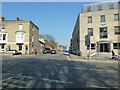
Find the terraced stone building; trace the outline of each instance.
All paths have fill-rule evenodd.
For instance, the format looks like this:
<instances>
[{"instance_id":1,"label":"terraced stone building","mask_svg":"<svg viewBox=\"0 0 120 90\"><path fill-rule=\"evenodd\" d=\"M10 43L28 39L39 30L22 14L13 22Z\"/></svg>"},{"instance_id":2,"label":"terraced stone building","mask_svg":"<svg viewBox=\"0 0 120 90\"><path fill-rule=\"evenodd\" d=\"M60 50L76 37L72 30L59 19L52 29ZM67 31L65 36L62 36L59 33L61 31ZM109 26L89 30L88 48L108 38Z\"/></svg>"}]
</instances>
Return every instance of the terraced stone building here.
<instances>
[{"instance_id":1,"label":"terraced stone building","mask_svg":"<svg viewBox=\"0 0 120 90\"><path fill-rule=\"evenodd\" d=\"M17 17L16 16L16 20L5 20L5 18L3 17L1 17L2 24L1 22L0 27L0 51L5 51L11 49L17 50L23 53L24 54L29 54L33 53L33 50L36 49L37 49L38 53L40 51L39 48L40 48L39 41L39 29L32 21L28 20L21 20Z\"/></svg>"}]
</instances>

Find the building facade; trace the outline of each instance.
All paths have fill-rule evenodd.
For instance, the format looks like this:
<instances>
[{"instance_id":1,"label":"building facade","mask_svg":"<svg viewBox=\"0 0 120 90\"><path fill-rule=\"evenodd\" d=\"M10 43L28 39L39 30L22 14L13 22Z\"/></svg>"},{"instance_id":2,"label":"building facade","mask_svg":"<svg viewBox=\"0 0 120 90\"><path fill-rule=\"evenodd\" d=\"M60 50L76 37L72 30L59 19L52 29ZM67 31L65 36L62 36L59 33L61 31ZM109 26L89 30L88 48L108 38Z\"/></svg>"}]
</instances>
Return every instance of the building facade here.
<instances>
[{"instance_id":1,"label":"building facade","mask_svg":"<svg viewBox=\"0 0 120 90\"><path fill-rule=\"evenodd\" d=\"M33 53L33 50L36 49L38 53L39 51L40 46L39 43L39 29L32 21L26 20L21 20L17 17L16 16L16 20L5 20L5 18L3 17L1 17L2 22L0 26L1 26L0 31L0 51L3 50L5 51L11 49L17 50L23 53L24 54L29 54Z\"/></svg>"},{"instance_id":2,"label":"building facade","mask_svg":"<svg viewBox=\"0 0 120 90\"><path fill-rule=\"evenodd\" d=\"M120 53L120 39L119 41L120 33L120 27L119 23L120 21L120 17L119 10L120 10L118 2L104 2L102 3L98 3L86 5L84 5L82 11L78 16L74 29L72 34L71 45L71 49L72 53L83 56L85 56L89 54L89 49L91 53L91 54L98 53L106 52L107 53L111 53L111 49L112 50L116 53ZM87 35L90 34L90 45L85 45L85 36Z\"/></svg>"},{"instance_id":3,"label":"building facade","mask_svg":"<svg viewBox=\"0 0 120 90\"><path fill-rule=\"evenodd\" d=\"M40 52L42 53L45 48L45 39L43 38L39 38L40 48Z\"/></svg>"}]
</instances>

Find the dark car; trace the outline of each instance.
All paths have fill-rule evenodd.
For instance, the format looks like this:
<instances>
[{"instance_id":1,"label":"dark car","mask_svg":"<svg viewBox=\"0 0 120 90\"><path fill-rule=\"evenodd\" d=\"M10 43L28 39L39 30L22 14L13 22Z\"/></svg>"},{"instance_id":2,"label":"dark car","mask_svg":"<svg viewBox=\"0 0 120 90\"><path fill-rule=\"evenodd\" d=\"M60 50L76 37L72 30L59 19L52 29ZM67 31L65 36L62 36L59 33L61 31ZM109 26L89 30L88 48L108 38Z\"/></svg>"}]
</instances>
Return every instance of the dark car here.
<instances>
[{"instance_id":1,"label":"dark car","mask_svg":"<svg viewBox=\"0 0 120 90\"><path fill-rule=\"evenodd\" d=\"M49 50L45 50L44 49L43 54L51 53L51 51Z\"/></svg>"},{"instance_id":2,"label":"dark car","mask_svg":"<svg viewBox=\"0 0 120 90\"><path fill-rule=\"evenodd\" d=\"M55 50L51 50L51 54L56 54L57 52Z\"/></svg>"}]
</instances>

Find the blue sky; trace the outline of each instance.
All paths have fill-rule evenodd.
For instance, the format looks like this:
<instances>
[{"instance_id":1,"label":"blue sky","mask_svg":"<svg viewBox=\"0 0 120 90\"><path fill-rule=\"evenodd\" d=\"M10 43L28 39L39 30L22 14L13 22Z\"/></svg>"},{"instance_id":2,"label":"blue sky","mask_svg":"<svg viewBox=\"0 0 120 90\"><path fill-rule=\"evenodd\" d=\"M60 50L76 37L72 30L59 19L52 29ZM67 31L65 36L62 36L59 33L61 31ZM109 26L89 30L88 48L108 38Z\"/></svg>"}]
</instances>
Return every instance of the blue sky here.
<instances>
[{"instance_id":1,"label":"blue sky","mask_svg":"<svg viewBox=\"0 0 120 90\"><path fill-rule=\"evenodd\" d=\"M56 41L61 45L65 45L69 46L70 41L72 34L73 29L78 15L81 11L84 4L89 4L93 2L90 2L57 2L24 2L4 2L2 5L2 14L5 18L7 20L15 20L16 15L17 16L21 19L26 20L30 20L36 24L39 28L39 33L44 34L49 34L54 36Z\"/></svg>"}]
</instances>

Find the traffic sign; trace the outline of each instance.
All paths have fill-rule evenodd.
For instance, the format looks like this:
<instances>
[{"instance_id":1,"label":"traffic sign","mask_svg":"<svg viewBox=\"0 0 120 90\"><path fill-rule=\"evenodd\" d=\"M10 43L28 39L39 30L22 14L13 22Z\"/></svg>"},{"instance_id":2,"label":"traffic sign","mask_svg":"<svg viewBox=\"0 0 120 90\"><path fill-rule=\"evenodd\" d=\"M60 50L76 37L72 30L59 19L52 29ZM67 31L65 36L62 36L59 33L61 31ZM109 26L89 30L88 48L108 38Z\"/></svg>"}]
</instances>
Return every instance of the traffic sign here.
<instances>
[{"instance_id":1,"label":"traffic sign","mask_svg":"<svg viewBox=\"0 0 120 90\"><path fill-rule=\"evenodd\" d=\"M88 35L85 35L85 45L87 45L85 46L90 45L90 34L86 34Z\"/></svg>"}]
</instances>

